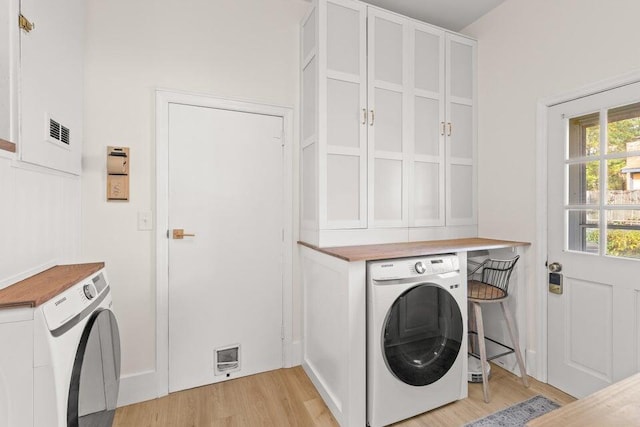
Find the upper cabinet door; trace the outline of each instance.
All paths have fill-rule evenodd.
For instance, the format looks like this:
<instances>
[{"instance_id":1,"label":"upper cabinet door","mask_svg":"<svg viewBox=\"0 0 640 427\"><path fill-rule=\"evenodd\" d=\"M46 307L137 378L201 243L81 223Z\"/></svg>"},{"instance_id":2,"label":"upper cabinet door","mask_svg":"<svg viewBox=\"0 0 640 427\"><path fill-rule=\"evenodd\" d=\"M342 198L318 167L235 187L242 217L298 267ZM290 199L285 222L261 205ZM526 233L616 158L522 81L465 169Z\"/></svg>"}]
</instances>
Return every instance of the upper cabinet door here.
<instances>
[{"instance_id":1,"label":"upper cabinet door","mask_svg":"<svg viewBox=\"0 0 640 427\"><path fill-rule=\"evenodd\" d=\"M83 70L84 2L80 0L21 0L21 11L36 27L30 32L20 31L20 89L21 93L20 114L21 118L19 151L21 160L57 170L79 175L81 171L83 92Z\"/></svg>"},{"instance_id":2,"label":"upper cabinet door","mask_svg":"<svg viewBox=\"0 0 640 427\"><path fill-rule=\"evenodd\" d=\"M445 112L445 34L443 30L412 21L410 42L413 56L412 85L413 139L412 161L410 171L409 227L430 226L441 226L445 224L445 153L444 144L445 138L443 129Z\"/></svg>"},{"instance_id":3,"label":"upper cabinet door","mask_svg":"<svg viewBox=\"0 0 640 427\"><path fill-rule=\"evenodd\" d=\"M409 112L411 108L409 96L411 70L408 20L397 15L368 7L368 73L369 137L368 141L369 163L369 200L368 207L370 227L406 227L408 223L408 163L406 156L409 149L411 129Z\"/></svg>"},{"instance_id":4,"label":"upper cabinet door","mask_svg":"<svg viewBox=\"0 0 640 427\"><path fill-rule=\"evenodd\" d=\"M17 78L18 44L18 0L0 0L0 139L6 142L0 142L0 149L8 149L7 142L15 143L17 140L17 88L16 84Z\"/></svg>"},{"instance_id":5,"label":"upper cabinet door","mask_svg":"<svg viewBox=\"0 0 640 427\"><path fill-rule=\"evenodd\" d=\"M320 202L320 206L326 206L326 210L321 210L320 217L321 228L331 229L346 228L367 228L367 146L366 59L366 8L361 2L350 0L330 0L321 4L321 41L326 44L319 49L327 55L321 55L320 78L321 105L320 110L320 128L321 140L326 143L320 145L321 150L326 150L326 175L320 177L320 194L326 196L326 203ZM326 106L321 104L326 93ZM324 153L320 152L320 159L325 158ZM325 170L321 165L320 171Z\"/></svg>"},{"instance_id":6,"label":"upper cabinet door","mask_svg":"<svg viewBox=\"0 0 640 427\"><path fill-rule=\"evenodd\" d=\"M447 77L446 88L446 115L447 119L445 132L447 137L446 149L447 153L447 225L471 225L477 223L476 178L476 167L477 149L475 125L476 119L476 41L447 32L446 39L447 51L446 62Z\"/></svg>"}]
</instances>

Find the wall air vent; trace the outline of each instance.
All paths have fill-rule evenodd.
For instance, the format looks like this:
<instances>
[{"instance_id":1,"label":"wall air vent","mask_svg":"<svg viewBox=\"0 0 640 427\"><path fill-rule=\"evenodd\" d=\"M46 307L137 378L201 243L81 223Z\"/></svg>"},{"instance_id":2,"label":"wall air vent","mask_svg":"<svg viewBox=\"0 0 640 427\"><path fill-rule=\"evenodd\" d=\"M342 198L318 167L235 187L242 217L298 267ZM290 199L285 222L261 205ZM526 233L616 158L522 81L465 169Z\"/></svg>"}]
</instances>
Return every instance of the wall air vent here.
<instances>
[{"instance_id":1,"label":"wall air vent","mask_svg":"<svg viewBox=\"0 0 640 427\"><path fill-rule=\"evenodd\" d=\"M63 146L69 146L71 141L70 140L70 129L62 124L58 121L53 118L48 114L46 118L46 123L47 135L46 139L50 142L62 145Z\"/></svg>"}]
</instances>

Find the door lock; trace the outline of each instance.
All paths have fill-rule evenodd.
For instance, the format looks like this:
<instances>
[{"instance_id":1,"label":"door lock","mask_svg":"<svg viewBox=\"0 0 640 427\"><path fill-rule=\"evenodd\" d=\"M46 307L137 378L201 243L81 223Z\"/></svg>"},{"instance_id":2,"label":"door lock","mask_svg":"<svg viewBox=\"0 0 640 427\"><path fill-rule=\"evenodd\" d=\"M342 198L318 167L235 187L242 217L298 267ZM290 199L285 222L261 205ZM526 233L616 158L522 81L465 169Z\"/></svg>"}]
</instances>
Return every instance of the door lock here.
<instances>
[{"instance_id":1,"label":"door lock","mask_svg":"<svg viewBox=\"0 0 640 427\"><path fill-rule=\"evenodd\" d=\"M549 271L553 273L558 273L562 271L562 266L560 263L554 262L548 265L548 267Z\"/></svg>"},{"instance_id":2,"label":"door lock","mask_svg":"<svg viewBox=\"0 0 640 427\"><path fill-rule=\"evenodd\" d=\"M173 229L173 234L172 232L173 239L182 239L185 237L195 237L195 234L186 233L185 234L184 229Z\"/></svg>"}]
</instances>

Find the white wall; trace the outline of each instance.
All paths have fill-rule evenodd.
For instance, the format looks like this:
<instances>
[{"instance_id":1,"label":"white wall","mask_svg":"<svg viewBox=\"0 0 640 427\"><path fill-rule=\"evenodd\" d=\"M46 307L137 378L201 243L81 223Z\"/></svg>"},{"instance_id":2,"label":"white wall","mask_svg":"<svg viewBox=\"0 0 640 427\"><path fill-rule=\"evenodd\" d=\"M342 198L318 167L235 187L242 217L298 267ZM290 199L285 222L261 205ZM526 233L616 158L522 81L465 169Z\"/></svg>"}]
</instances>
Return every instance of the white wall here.
<instances>
[{"instance_id":1,"label":"white wall","mask_svg":"<svg viewBox=\"0 0 640 427\"><path fill-rule=\"evenodd\" d=\"M640 68L640 27L638 23L640 4L637 0L509 0L462 31L478 39L479 125L479 236L526 241L534 243L525 261L528 265L528 349L536 351L537 285L533 263L536 246L536 166L535 161L536 139L536 104L539 99L562 94L586 85L619 75Z\"/></svg>"},{"instance_id":2,"label":"white wall","mask_svg":"<svg viewBox=\"0 0 640 427\"><path fill-rule=\"evenodd\" d=\"M143 211L152 211L155 203L154 91L157 87L193 91L280 105L298 107L298 24L309 4L301 0L165 0L111 1L89 0L87 6L87 24L85 83L85 133L83 185L83 256L105 260L113 291L115 310L120 324L123 356L122 375L127 377L155 370L155 245L152 231L137 231L137 213ZM131 146L130 203L105 203L105 154L107 145ZM294 271L294 300L299 301L298 276ZM300 306L294 308L294 325L300 325ZM300 331L296 326L293 339L299 339ZM294 159L298 157L296 135ZM296 161L293 176L298 174ZM299 205L297 195L293 205Z\"/></svg>"},{"instance_id":3,"label":"white wall","mask_svg":"<svg viewBox=\"0 0 640 427\"><path fill-rule=\"evenodd\" d=\"M62 174L15 162L15 155L0 151L0 224L2 224L0 242L0 289L17 281L57 264L76 262L80 247L80 178Z\"/></svg>"}]
</instances>

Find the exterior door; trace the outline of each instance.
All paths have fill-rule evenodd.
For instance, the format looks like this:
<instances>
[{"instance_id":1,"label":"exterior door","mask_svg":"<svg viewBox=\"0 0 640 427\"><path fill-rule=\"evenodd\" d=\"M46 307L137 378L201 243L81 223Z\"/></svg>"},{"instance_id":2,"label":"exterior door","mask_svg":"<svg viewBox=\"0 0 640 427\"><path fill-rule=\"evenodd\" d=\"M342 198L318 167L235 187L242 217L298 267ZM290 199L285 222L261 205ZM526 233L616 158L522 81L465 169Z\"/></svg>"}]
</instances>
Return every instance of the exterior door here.
<instances>
[{"instance_id":1,"label":"exterior door","mask_svg":"<svg viewBox=\"0 0 640 427\"><path fill-rule=\"evenodd\" d=\"M640 186L638 181L640 169L640 84L633 84L551 107L548 112L548 259L549 268L560 275L549 276L559 293L548 293L548 380L550 384L580 398L638 371L640 356L638 349L640 324Z\"/></svg>"},{"instance_id":2,"label":"exterior door","mask_svg":"<svg viewBox=\"0 0 640 427\"><path fill-rule=\"evenodd\" d=\"M284 181L283 175L282 117L178 104L169 104L169 392L175 391L279 368L283 365L282 340Z\"/></svg>"}]
</instances>

